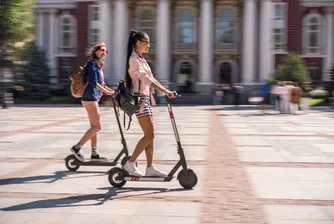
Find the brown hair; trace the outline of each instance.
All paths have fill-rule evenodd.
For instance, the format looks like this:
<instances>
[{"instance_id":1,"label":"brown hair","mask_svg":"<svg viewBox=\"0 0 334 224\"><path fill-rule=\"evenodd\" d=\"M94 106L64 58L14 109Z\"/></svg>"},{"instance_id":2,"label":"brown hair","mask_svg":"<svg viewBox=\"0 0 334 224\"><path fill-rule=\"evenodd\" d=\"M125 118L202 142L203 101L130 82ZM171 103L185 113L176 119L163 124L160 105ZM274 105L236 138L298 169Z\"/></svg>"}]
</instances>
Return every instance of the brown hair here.
<instances>
[{"instance_id":1,"label":"brown hair","mask_svg":"<svg viewBox=\"0 0 334 224\"><path fill-rule=\"evenodd\" d=\"M96 60L98 59L96 55L94 54L103 47L106 47L106 44L102 42L102 43L97 44L93 46L91 50L89 55L90 57L91 58Z\"/></svg>"}]
</instances>

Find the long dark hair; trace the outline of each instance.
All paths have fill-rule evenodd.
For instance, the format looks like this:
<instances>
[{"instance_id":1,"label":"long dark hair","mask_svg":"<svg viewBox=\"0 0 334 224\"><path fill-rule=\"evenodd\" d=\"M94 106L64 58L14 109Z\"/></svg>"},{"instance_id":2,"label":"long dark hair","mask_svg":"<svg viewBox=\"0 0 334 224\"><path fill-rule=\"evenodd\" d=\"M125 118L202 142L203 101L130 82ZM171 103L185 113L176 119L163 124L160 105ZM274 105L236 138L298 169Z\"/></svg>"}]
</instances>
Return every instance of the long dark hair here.
<instances>
[{"instance_id":1,"label":"long dark hair","mask_svg":"<svg viewBox=\"0 0 334 224\"><path fill-rule=\"evenodd\" d=\"M128 41L127 48L126 66L125 71L125 84L129 90L130 89L132 88L132 80L130 76L128 71L129 67L129 60L132 53L135 48L137 40L143 40L148 36L145 32L133 30L131 30Z\"/></svg>"}]
</instances>

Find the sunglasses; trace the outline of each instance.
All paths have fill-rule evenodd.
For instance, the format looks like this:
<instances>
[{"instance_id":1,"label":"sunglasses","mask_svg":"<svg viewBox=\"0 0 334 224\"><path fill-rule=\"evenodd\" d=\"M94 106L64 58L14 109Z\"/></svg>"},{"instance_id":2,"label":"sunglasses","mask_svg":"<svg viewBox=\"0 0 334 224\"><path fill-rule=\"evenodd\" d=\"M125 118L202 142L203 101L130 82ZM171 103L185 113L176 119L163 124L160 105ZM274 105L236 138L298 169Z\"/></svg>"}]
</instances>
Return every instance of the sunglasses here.
<instances>
[{"instance_id":1,"label":"sunglasses","mask_svg":"<svg viewBox=\"0 0 334 224\"><path fill-rule=\"evenodd\" d=\"M106 52L104 53L108 54L108 51L105 49L100 49L101 52Z\"/></svg>"},{"instance_id":2,"label":"sunglasses","mask_svg":"<svg viewBox=\"0 0 334 224\"><path fill-rule=\"evenodd\" d=\"M144 42L150 45L150 42L145 40L139 40L140 42Z\"/></svg>"}]
</instances>

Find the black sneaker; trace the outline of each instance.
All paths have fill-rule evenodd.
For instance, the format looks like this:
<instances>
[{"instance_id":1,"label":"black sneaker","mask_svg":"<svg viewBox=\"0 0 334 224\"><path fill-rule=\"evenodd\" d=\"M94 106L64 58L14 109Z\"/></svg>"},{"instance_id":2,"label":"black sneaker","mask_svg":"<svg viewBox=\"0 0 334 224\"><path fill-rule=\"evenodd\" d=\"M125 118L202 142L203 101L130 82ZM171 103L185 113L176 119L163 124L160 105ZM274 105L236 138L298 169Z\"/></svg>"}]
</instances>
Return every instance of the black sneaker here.
<instances>
[{"instance_id":1,"label":"black sneaker","mask_svg":"<svg viewBox=\"0 0 334 224\"><path fill-rule=\"evenodd\" d=\"M94 156L92 153L91 158L91 160L108 160L108 158L104 157L99 154L95 154Z\"/></svg>"},{"instance_id":2,"label":"black sneaker","mask_svg":"<svg viewBox=\"0 0 334 224\"><path fill-rule=\"evenodd\" d=\"M74 155L79 161L84 162L84 156L81 151L81 149L77 149L73 146L71 149L71 151Z\"/></svg>"}]
</instances>

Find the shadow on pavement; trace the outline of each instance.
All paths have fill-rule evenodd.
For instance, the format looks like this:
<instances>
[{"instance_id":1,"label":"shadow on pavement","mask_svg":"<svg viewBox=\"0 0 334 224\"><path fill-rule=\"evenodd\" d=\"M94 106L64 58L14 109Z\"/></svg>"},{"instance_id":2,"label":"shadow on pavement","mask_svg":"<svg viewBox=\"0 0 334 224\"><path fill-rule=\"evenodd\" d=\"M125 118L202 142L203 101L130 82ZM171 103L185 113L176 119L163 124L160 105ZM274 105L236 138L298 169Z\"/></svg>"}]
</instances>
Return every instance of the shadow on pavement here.
<instances>
[{"instance_id":1,"label":"shadow on pavement","mask_svg":"<svg viewBox=\"0 0 334 224\"><path fill-rule=\"evenodd\" d=\"M148 188L150 187L138 188L133 187L125 188L117 188L111 187L109 188L99 188L99 190L109 190L103 194L91 194L85 195L71 196L63 198L53 199L47 199L39 200L22 204L12 206L3 208L0 209L0 211L15 211L35 209L49 208L64 207L72 207L93 206L103 205L105 201L112 200L121 199L131 197L136 197L146 195L152 195L164 193L168 192L181 191L190 191L183 188L170 189L166 188ZM141 194L120 196L121 194L131 192L139 192L142 191L154 191L152 192L148 192ZM85 201L90 202L88 201L94 201L90 203L77 204Z\"/></svg>"},{"instance_id":2,"label":"shadow on pavement","mask_svg":"<svg viewBox=\"0 0 334 224\"><path fill-rule=\"evenodd\" d=\"M204 108L200 110L218 111L229 111L233 110L234 111L251 110L260 110L260 107L258 106L234 106L230 105L232 106L224 106L213 108Z\"/></svg>"},{"instance_id":3,"label":"shadow on pavement","mask_svg":"<svg viewBox=\"0 0 334 224\"><path fill-rule=\"evenodd\" d=\"M21 177L13 178L1 179L0 181L0 185L4 185L25 184L46 183L51 183L64 179L69 179L80 178L96 176L106 175L106 172L94 171L78 171L74 172L68 171L57 171L50 175L41 175L33 176ZM81 176L75 176L73 175L84 174L82 173L95 174L93 175L88 175L84 176L80 175Z\"/></svg>"}]
</instances>

